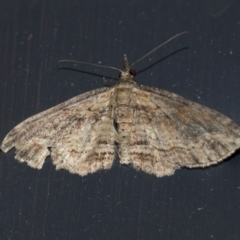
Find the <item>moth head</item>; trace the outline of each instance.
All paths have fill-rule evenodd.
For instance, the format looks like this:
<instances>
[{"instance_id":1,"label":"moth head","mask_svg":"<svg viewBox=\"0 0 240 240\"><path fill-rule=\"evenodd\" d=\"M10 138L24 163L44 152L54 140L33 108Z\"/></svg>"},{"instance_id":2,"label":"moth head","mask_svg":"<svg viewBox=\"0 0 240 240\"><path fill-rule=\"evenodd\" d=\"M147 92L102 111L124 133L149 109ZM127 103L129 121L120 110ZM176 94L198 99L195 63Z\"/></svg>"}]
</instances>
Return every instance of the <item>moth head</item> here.
<instances>
[{"instance_id":1,"label":"moth head","mask_svg":"<svg viewBox=\"0 0 240 240\"><path fill-rule=\"evenodd\" d=\"M135 81L135 77L137 74L135 70L131 69L128 63L128 60L126 54L124 54L124 70L121 70L119 74L119 79L123 81Z\"/></svg>"},{"instance_id":2,"label":"moth head","mask_svg":"<svg viewBox=\"0 0 240 240\"><path fill-rule=\"evenodd\" d=\"M124 70L119 73L119 79L127 81L135 81L135 77L137 74L135 70L131 69L127 69L125 68Z\"/></svg>"}]
</instances>

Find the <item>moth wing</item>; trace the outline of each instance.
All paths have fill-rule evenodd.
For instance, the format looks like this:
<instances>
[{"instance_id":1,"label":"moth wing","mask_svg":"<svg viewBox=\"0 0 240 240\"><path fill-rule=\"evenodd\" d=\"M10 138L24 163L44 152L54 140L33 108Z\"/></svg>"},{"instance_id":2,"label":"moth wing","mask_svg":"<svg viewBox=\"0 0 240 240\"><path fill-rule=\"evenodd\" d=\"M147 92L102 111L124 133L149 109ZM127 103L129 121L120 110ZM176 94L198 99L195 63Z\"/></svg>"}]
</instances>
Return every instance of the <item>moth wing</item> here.
<instances>
[{"instance_id":1,"label":"moth wing","mask_svg":"<svg viewBox=\"0 0 240 240\"><path fill-rule=\"evenodd\" d=\"M240 127L230 119L222 114L216 111L186 99L176 94L161 89L143 86L134 89L136 105L136 116L128 147L125 151L128 154L122 159L122 163L132 163L134 167L156 175L159 177L173 174L175 170L181 167L193 168L210 166L223 160L240 148Z\"/></svg>"},{"instance_id":2,"label":"moth wing","mask_svg":"<svg viewBox=\"0 0 240 240\"><path fill-rule=\"evenodd\" d=\"M115 156L115 144L117 137L110 111L109 104L113 90L108 88L102 88L82 94L27 119L18 125L9 132L2 142L1 149L5 152L14 147L16 148L16 154L15 158L22 162L26 162L30 167L41 169L46 157L51 155L53 163L57 169L62 168L81 175L85 175L90 172L94 172L100 169L106 169L110 168Z\"/></svg>"}]
</instances>

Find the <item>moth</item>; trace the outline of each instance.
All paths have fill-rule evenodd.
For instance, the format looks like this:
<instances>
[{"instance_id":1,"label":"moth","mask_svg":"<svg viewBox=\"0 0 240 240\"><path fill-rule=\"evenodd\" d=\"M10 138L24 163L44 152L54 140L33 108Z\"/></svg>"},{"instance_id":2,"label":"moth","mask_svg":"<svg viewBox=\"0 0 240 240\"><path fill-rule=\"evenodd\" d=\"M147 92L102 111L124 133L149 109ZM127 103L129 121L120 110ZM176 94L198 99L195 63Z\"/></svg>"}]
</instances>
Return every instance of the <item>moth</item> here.
<instances>
[{"instance_id":1,"label":"moth","mask_svg":"<svg viewBox=\"0 0 240 240\"><path fill-rule=\"evenodd\" d=\"M240 127L229 118L220 113L168 91L152 87L138 85L135 79L136 73L129 65L126 55L124 55L125 67L120 73L120 77L117 83L111 87L105 87L84 93L27 119L18 125L9 132L2 142L1 148L5 153L15 146L16 150L15 158L21 162L25 162L33 168L41 169L47 156L51 156L53 164L59 169L64 169L82 176L104 169L110 169L114 160L117 156L121 164L131 164L134 168L160 177L173 174L178 169L182 167L193 168L205 167L219 163L240 148ZM139 60L149 55L152 51Z\"/></svg>"}]
</instances>

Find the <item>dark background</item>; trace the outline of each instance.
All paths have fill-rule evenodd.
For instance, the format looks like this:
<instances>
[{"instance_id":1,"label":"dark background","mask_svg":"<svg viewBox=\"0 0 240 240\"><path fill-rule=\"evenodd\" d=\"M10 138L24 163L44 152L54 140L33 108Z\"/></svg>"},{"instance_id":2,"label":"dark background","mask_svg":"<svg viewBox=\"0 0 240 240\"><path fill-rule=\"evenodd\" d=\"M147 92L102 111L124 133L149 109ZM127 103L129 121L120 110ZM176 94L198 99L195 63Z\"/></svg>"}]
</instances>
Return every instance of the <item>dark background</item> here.
<instances>
[{"instance_id":1,"label":"dark background","mask_svg":"<svg viewBox=\"0 0 240 240\"><path fill-rule=\"evenodd\" d=\"M138 83L165 89L222 112L240 125L240 2L233 0L150 0L146 1L128 0L115 1L105 0L18 0L2 0L0 4L0 140L17 124L30 116L84 92L104 86L103 78L86 73L59 69L58 59L70 59L102 64L122 68L123 64L123 54L127 53L131 63L158 45L174 35L183 31L190 32L176 39L134 67L138 71L147 69L137 76ZM178 170L173 176L160 178L122 166L116 161L112 169L81 177L70 173L64 170L56 171L49 158L41 171L33 169L14 160L14 150L6 154L0 151L0 239L8 240L44 239L51 240L72 239L95 240L100 239L129 240L162 239L227 240L240 239L240 154L237 153L226 161L213 167L193 170L186 169ZM117 78L119 73L108 69L99 72L106 77ZM99 73L94 66L85 67L78 65L76 69L92 73ZM63 66L74 67L74 64L67 63ZM146 68L153 63L157 63L152 68Z\"/></svg>"}]
</instances>

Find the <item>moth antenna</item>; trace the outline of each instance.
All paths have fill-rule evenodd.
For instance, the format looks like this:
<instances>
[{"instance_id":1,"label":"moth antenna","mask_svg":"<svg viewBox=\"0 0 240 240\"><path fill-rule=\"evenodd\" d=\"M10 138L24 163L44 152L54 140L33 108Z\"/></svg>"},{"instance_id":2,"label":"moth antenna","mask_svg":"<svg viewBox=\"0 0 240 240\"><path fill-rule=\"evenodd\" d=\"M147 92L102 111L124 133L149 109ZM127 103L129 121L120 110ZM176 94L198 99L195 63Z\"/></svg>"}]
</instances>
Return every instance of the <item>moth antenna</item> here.
<instances>
[{"instance_id":1,"label":"moth antenna","mask_svg":"<svg viewBox=\"0 0 240 240\"><path fill-rule=\"evenodd\" d=\"M187 31L183 31L185 32L182 32L178 34L177 34L174 36L170 38L166 41L155 48L139 59L132 64L131 64L130 68L131 67L148 56L152 53L154 52L161 47L165 45L169 42L178 37L181 35L188 33L190 32Z\"/></svg>"},{"instance_id":2,"label":"moth antenna","mask_svg":"<svg viewBox=\"0 0 240 240\"><path fill-rule=\"evenodd\" d=\"M182 32L178 34L177 34L166 41L158 46L136 61L129 66L128 59L127 60L127 56L125 53L124 56L125 70L128 70L134 65L148 56L155 51L161 47L165 45L169 42L178 37L181 35L188 33L187 31L183 32ZM111 69L116 70L122 73L123 72L122 70L111 66L107 66L98 64L95 64L87 62L76 61L74 60L62 59L64 60L59 60L58 63L66 62L70 62L73 63L89 65L99 67Z\"/></svg>"},{"instance_id":3,"label":"moth antenna","mask_svg":"<svg viewBox=\"0 0 240 240\"><path fill-rule=\"evenodd\" d=\"M95 64L87 62L76 61L74 60L62 59L64 60L59 60L58 63L67 62L82 64L94 66L98 67L107 68L119 71L119 72L123 72L122 70L114 67L108 66L97 64Z\"/></svg>"}]
</instances>

